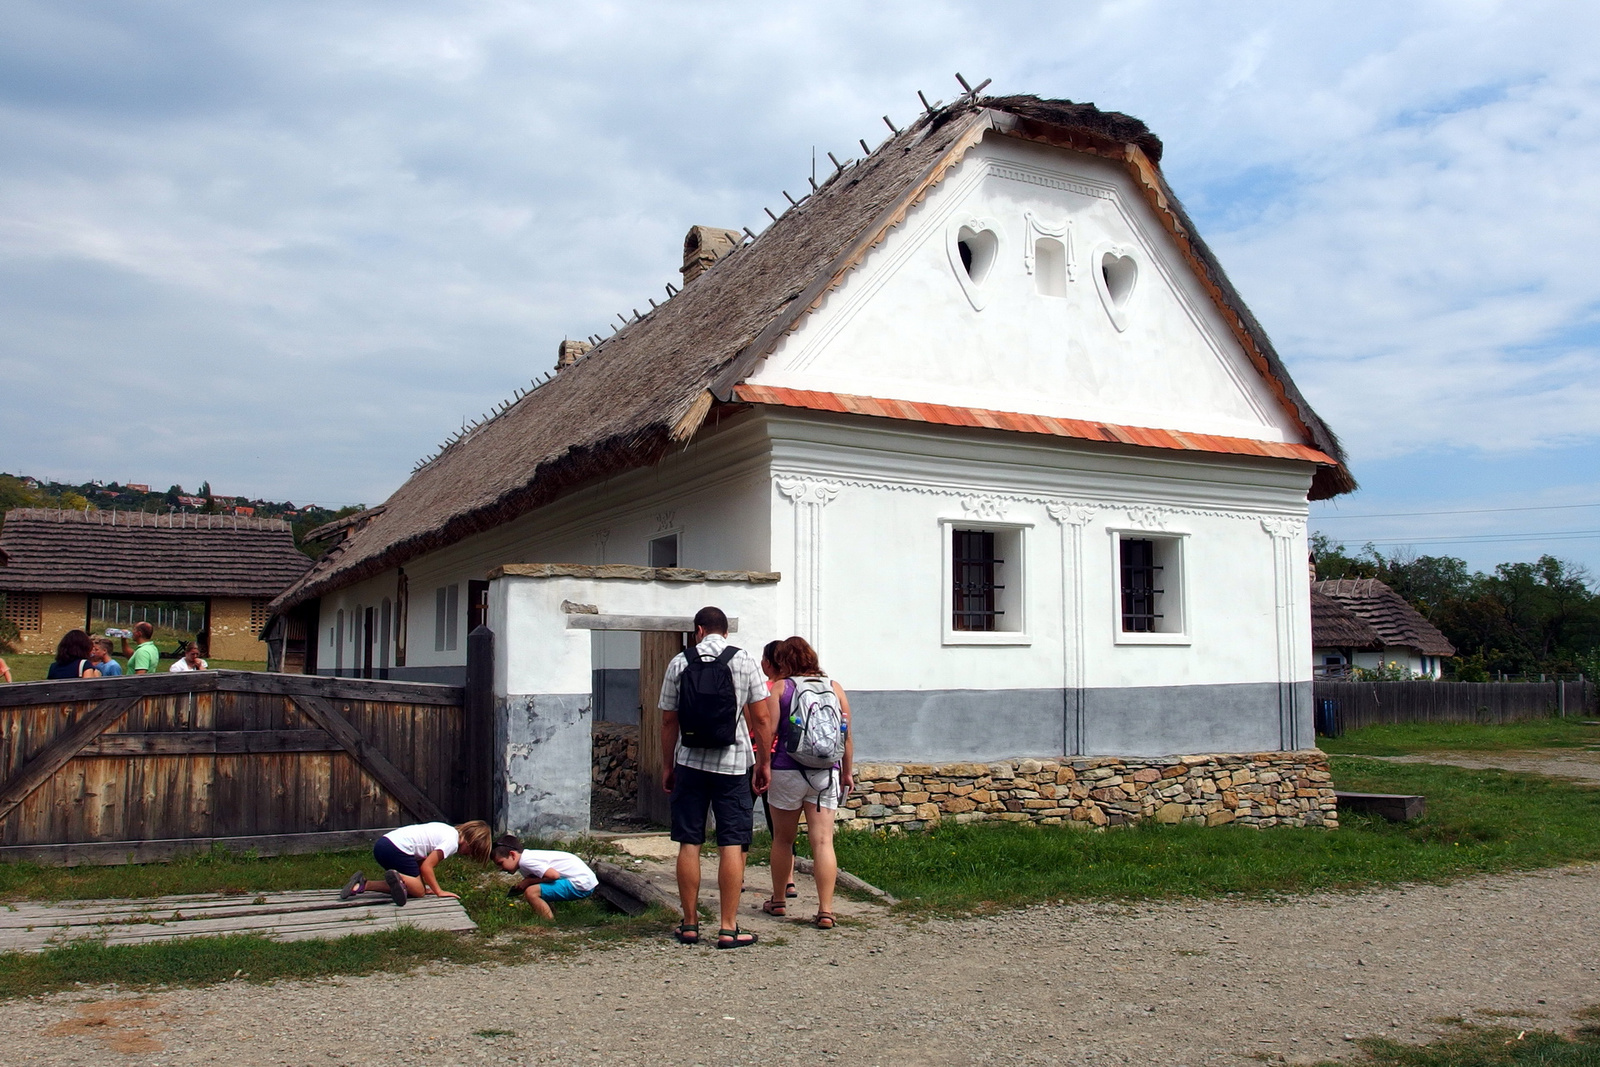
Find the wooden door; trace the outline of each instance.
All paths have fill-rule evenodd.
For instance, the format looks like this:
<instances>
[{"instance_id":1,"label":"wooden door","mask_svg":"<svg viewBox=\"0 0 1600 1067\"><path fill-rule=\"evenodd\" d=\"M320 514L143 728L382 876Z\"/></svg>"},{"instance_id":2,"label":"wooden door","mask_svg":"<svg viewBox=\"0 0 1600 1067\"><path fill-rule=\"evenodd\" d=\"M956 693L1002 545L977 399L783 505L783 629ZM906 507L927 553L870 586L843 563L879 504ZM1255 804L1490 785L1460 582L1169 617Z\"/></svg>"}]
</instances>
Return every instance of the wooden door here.
<instances>
[{"instance_id":1,"label":"wooden door","mask_svg":"<svg viewBox=\"0 0 1600 1067\"><path fill-rule=\"evenodd\" d=\"M670 807L668 795L662 789L661 775L663 758L661 746L661 714L658 703L665 672L672 658L684 649L684 635L675 632L655 631L641 631L640 636L640 733L638 747L638 814L660 824L670 824Z\"/></svg>"}]
</instances>

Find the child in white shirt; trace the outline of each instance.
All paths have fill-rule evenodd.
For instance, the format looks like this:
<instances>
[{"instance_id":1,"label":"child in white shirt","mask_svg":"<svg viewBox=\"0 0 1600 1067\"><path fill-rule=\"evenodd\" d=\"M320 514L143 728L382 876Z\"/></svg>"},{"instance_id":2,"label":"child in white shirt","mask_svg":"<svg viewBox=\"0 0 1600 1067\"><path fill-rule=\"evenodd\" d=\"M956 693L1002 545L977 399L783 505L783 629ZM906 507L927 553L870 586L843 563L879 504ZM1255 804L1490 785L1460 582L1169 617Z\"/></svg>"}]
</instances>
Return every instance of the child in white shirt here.
<instances>
[{"instance_id":1,"label":"child in white shirt","mask_svg":"<svg viewBox=\"0 0 1600 1067\"><path fill-rule=\"evenodd\" d=\"M363 872L357 871L340 892L342 900L370 890L389 892L396 905L403 906L408 898L431 894L441 897L458 896L441 888L436 877L436 865L456 852L482 862L490 853L491 832L486 821L474 820L456 826L435 822L405 826L389 832L375 842L373 850L375 860L384 873L383 881L367 880Z\"/></svg>"},{"instance_id":2,"label":"child in white shirt","mask_svg":"<svg viewBox=\"0 0 1600 1067\"><path fill-rule=\"evenodd\" d=\"M507 873L520 873L523 879L507 894L514 897L520 895L526 898L537 914L548 920L553 920L554 914L549 902L584 899L592 894L598 885L598 877L577 855L560 851L523 849L518 838L512 835L506 835L496 840L491 856L493 862Z\"/></svg>"}]
</instances>

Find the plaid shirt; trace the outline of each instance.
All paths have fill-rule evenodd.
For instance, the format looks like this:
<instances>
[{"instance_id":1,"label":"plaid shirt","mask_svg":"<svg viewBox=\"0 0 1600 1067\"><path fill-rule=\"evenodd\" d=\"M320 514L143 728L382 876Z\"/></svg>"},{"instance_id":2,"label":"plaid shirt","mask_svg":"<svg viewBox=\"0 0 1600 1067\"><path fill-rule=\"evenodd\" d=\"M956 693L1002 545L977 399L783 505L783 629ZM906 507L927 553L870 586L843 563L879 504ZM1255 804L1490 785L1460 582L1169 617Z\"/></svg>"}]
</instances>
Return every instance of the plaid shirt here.
<instances>
[{"instance_id":1,"label":"plaid shirt","mask_svg":"<svg viewBox=\"0 0 1600 1067\"><path fill-rule=\"evenodd\" d=\"M679 738L674 757L676 764L713 773L735 775L742 774L754 765L753 745L743 710L749 704L765 700L768 694L765 678L757 662L748 651L740 649L729 663L740 705L735 743L725 748L687 748ZM658 705L662 711L677 711L679 679L687 664L686 654L680 653L671 660L665 674ZM725 635L709 634L695 648L703 656L719 656L729 643Z\"/></svg>"}]
</instances>

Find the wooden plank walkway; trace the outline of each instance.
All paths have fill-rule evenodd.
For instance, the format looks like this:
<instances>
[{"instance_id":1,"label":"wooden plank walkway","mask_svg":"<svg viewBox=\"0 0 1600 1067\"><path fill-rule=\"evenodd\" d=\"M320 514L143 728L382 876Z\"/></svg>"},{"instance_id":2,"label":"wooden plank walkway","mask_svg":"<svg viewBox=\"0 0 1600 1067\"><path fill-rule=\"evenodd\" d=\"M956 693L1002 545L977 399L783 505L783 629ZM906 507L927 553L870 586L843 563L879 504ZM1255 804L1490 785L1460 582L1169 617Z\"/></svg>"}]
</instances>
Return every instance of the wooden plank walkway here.
<instances>
[{"instance_id":1,"label":"wooden plank walkway","mask_svg":"<svg viewBox=\"0 0 1600 1067\"><path fill-rule=\"evenodd\" d=\"M368 893L342 903L334 889L250 895L190 895L140 899L72 901L53 903L21 902L0 904L0 952L35 952L79 940L98 940L108 944L135 944L174 939L249 933L280 941L334 938L410 926L417 929L463 931L477 928L457 899L414 898L401 909L383 895Z\"/></svg>"}]
</instances>

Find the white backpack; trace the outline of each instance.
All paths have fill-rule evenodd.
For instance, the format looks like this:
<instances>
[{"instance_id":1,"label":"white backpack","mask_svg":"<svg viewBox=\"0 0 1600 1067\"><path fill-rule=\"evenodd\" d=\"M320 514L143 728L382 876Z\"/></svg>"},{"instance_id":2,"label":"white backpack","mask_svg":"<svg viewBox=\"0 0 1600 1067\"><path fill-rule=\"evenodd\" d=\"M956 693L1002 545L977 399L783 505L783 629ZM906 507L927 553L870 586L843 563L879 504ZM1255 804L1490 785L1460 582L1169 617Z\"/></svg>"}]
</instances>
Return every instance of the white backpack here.
<instances>
[{"instance_id":1,"label":"white backpack","mask_svg":"<svg viewBox=\"0 0 1600 1067\"><path fill-rule=\"evenodd\" d=\"M793 677L794 687L790 702L785 750L803 768L824 769L833 767L844 756L846 727L843 709L830 680L825 677Z\"/></svg>"}]
</instances>

